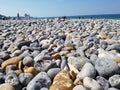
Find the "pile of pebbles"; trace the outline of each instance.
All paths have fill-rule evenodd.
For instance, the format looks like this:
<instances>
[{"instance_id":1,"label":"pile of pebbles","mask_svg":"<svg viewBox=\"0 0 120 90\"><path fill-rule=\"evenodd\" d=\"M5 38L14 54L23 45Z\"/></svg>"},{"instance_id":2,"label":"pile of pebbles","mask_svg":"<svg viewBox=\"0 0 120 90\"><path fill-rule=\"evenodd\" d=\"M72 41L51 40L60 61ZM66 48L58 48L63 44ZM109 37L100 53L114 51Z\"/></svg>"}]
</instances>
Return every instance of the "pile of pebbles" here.
<instances>
[{"instance_id":1,"label":"pile of pebbles","mask_svg":"<svg viewBox=\"0 0 120 90\"><path fill-rule=\"evenodd\" d=\"M31 20L29 21L22 20L14 21L16 20L10 21L0 21L0 90L120 90L120 20L94 19L64 19L56 18L54 19Z\"/></svg>"}]
</instances>

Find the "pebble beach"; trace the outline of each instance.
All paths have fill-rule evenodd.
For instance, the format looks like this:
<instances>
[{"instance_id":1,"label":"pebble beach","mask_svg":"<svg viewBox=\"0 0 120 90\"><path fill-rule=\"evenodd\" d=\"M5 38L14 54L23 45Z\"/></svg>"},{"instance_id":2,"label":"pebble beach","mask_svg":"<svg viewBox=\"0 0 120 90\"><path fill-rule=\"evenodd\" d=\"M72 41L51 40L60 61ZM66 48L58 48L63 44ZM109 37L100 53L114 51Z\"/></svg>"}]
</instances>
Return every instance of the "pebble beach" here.
<instances>
[{"instance_id":1,"label":"pebble beach","mask_svg":"<svg viewBox=\"0 0 120 90\"><path fill-rule=\"evenodd\" d=\"M52 19L30 20L0 20L0 90L120 90L120 20L110 19L71 19L56 18Z\"/></svg>"}]
</instances>

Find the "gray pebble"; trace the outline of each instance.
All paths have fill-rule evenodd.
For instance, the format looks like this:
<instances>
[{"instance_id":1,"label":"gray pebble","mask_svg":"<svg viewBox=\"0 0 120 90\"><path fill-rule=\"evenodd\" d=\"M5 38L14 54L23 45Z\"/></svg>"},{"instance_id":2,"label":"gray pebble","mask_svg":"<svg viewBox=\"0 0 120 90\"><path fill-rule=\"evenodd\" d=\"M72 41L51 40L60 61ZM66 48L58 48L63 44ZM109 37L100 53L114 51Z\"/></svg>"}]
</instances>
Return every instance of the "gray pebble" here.
<instances>
[{"instance_id":1,"label":"gray pebble","mask_svg":"<svg viewBox=\"0 0 120 90\"><path fill-rule=\"evenodd\" d=\"M102 76L108 78L110 76L114 75L115 74L119 74L120 72L119 70L120 68L117 63L116 63L112 60L109 58L99 58L101 59L97 59L97 61L95 63L95 67L100 76Z\"/></svg>"},{"instance_id":2,"label":"gray pebble","mask_svg":"<svg viewBox=\"0 0 120 90\"><path fill-rule=\"evenodd\" d=\"M51 84L51 80L47 74L48 73L43 72L39 72L41 73L37 74L37 76L36 76L31 80L27 86L27 90L39 90L44 87L47 88L49 88Z\"/></svg>"},{"instance_id":3,"label":"gray pebble","mask_svg":"<svg viewBox=\"0 0 120 90\"><path fill-rule=\"evenodd\" d=\"M53 79L55 76L60 70L60 68L52 68L48 70L47 73L50 78Z\"/></svg>"},{"instance_id":4,"label":"gray pebble","mask_svg":"<svg viewBox=\"0 0 120 90\"><path fill-rule=\"evenodd\" d=\"M85 63L85 64L82 68L80 72L78 73L77 78L81 79L82 80L86 77L88 77L95 78L96 74L96 70L95 69L91 63Z\"/></svg>"},{"instance_id":5,"label":"gray pebble","mask_svg":"<svg viewBox=\"0 0 120 90\"><path fill-rule=\"evenodd\" d=\"M119 89L120 89L120 75L114 75L109 78L109 82L111 86L116 88Z\"/></svg>"},{"instance_id":6,"label":"gray pebble","mask_svg":"<svg viewBox=\"0 0 120 90\"><path fill-rule=\"evenodd\" d=\"M33 66L34 65L34 61L32 57L28 56L24 57L23 61L23 65L29 66Z\"/></svg>"},{"instance_id":7,"label":"gray pebble","mask_svg":"<svg viewBox=\"0 0 120 90\"><path fill-rule=\"evenodd\" d=\"M19 76L19 80L21 84L26 86L32 79L33 77L34 76L30 73L21 73Z\"/></svg>"}]
</instances>

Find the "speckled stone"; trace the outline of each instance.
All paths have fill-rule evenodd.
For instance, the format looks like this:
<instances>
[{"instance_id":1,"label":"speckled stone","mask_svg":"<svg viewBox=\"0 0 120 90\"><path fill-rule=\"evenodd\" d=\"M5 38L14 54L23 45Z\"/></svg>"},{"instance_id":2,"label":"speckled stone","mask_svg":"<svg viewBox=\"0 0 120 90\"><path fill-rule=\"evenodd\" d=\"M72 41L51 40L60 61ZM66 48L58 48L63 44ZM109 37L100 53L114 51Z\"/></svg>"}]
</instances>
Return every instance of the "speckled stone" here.
<instances>
[{"instance_id":1,"label":"speckled stone","mask_svg":"<svg viewBox=\"0 0 120 90\"><path fill-rule=\"evenodd\" d=\"M41 72L35 76L28 84L27 86L27 90L34 90L38 89L39 90L44 87L49 88L49 87L51 84L51 80L47 74L48 73L42 72Z\"/></svg>"}]
</instances>

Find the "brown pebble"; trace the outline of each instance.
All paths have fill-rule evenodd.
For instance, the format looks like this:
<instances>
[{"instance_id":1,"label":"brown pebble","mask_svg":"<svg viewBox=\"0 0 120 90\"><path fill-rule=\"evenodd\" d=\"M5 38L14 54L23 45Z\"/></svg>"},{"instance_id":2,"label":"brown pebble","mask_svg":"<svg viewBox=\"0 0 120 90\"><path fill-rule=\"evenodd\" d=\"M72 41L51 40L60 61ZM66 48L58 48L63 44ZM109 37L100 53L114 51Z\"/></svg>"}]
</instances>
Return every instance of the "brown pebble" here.
<instances>
[{"instance_id":1,"label":"brown pebble","mask_svg":"<svg viewBox=\"0 0 120 90\"><path fill-rule=\"evenodd\" d=\"M112 60L114 61L119 64L120 64L120 58L116 58Z\"/></svg>"},{"instance_id":2,"label":"brown pebble","mask_svg":"<svg viewBox=\"0 0 120 90\"><path fill-rule=\"evenodd\" d=\"M67 50L75 50L75 48L71 46L65 46L64 48Z\"/></svg>"},{"instance_id":3,"label":"brown pebble","mask_svg":"<svg viewBox=\"0 0 120 90\"><path fill-rule=\"evenodd\" d=\"M52 55L52 58L55 59L61 59L61 57L59 53L56 53Z\"/></svg>"},{"instance_id":4,"label":"brown pebble","mask_svg":"<svg viewBox=\"0 0 120 90\"><path fill-rule=\"evenodd\" d=\"M50 90L72 90L74 86L73 82L70 78L69 72L65 70L63 70L59 72L55 77L51 86L50 85Z\"/></svg>"},{"instance_id":5,"label":"brown pebble","mask_svg":"<svg viewBox=\"0 0 120 90\"><path fill-rule=\"evenodd\" d=\"M55 44L50 44L49 46L50 48L57 47L57 45Z\"/></svg>"},{"instance_id":6,"label":"brown pebble","mask_svg":"<svg viewBox=\"0 0 120 90\"><path fill-rule=\"evenodd\" d=\"M11 44L7 50L9 52L13 52L18 49L16 46L12 45Z\"/></svg>"},{"instance_id":7,"label":"brown pebble","mask_svg":"<svg viewBox=\"0 0 120 90\"><path fill-rule=\"evenodd\" d=\"M30 67L26 68L25 66L24 72L26 73L30 73L34 75L38 74L37 73L36 69L34 67Z\"/></svg>"},{"instance_id":8,"label":"brown pebble","mask_svg":"<svg viewBox=\"0 0 120 90\"><path fill-rule=\"evenodd\" d=\"M18 64L21 59L22 61L22 58L18 56L19 57L14 57L7 60L2 63L1 66L4 70L5 69L7 65L11 65Z\"/></svg>"}]
</instances>

